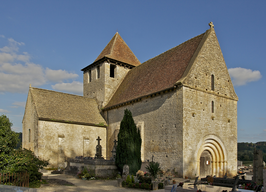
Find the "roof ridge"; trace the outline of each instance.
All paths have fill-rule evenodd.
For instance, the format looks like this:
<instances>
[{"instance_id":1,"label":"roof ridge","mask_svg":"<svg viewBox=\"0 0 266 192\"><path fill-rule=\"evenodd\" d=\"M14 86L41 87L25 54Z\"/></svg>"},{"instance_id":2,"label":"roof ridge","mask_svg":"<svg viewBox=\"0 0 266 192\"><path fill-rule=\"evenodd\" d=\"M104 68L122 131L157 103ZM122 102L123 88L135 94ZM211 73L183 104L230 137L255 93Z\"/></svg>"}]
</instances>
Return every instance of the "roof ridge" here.
<instances>
[{"instance_id":1,"label":"roof ridge","mask_svg":"<svg viewBox=\"0 0 266 192\"><path fill-rule=\"evenodd\" d=\"M135 68L140 66L149 61L154 59L163 54L167 52L169 52L174 49L188 42L189 41L194 39L206 33L207 31L194 37L190 39L189 39L182 43L172 48L171 48L168 50L159 54L159 55L154 56L156 57L151 58L144 62L140 65L135 67Z\"/></svg>"},{"instance_id":2,"label":"roof ridge","mask_svg":"<svg viewBox=\"0 0 266 192\"><path fill-rule=\"evenodd\" d=\"M120 33L116 32L114 41L113 42L109 56L110 55L111 55L113 51L114 47L116 43L117 38L119 34Z\"/></svg>"},{"instance_id":3,"label":"roof ridge","mask_svg":"<svg viewBox=\"0 0 266 192\"><path fill-rule=\"evenodd\" d=\"M37 89L43 91L51 92L56 93L63 94L67 95L80 97L85 98L91 100L95 100L93 98L89 98L82 96L68 93L60 92L52 90L45 89L33 87L30 88L33 89Z\"/></svg>"}]
</instances>

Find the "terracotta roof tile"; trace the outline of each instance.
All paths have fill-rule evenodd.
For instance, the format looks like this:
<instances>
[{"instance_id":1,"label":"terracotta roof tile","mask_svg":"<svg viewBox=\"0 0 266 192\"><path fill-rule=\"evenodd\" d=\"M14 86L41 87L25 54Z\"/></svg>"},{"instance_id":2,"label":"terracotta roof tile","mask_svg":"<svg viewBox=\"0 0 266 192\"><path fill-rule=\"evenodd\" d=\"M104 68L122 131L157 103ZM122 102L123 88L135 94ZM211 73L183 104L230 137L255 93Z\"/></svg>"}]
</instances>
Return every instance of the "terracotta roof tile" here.
<instances>
[{"instance_id":1,"label":"terracotta roof tile","mask_svg":"<svg viewBox=\"0 0 266 192\"><path fill-rule=\"evenodd\" d=\"M106 122L100 114L96 101L93 99L75 95L63 93L42 89L32 87L30 89L37 112L39 118L61 121L70 122L75 122L82 123L93 124L97 125L102 124L106 125Z\"/></svg>"},{"instance_id":2,"label":"terracotta roof tile","mask_svg":"<svg viewBox=\"0 0 266 192\"><path fill-rule=\"evenodd\" d=\"M119 61L135 66L137 66L141 64L137 58L124 41L118 33L118 31L111 40L100 54L96 59L94 62L94 63L99 60L105 57L113 59Z\"/></svg>"},{"instance_id":3,"label":"terracotta roof tile","mask_svg":"<svg viewBox=\"0 0 266 192\"><path fill-rule=\"evenodd\" d=\"M202 34L187 41L157 56L130 70L125 78L110 101L105 108L136 99L140 97L161 91L165 89L173 87L177 81L181 78L205 33Z\"/></svg>"}]
</instances>

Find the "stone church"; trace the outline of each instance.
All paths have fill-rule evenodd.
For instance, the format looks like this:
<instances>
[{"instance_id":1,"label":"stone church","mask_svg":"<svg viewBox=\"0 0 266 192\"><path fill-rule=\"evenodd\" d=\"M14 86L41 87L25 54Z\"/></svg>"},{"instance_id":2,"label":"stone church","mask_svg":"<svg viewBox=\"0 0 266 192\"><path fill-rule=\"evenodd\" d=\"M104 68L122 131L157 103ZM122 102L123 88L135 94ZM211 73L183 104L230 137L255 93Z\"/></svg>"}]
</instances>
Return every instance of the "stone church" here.
<instances>
[{"instance_id":1,"label":"stone church","mask_svg":"<svg viewBox=\"0 0 266 192\"><path fill-rule=\"evenodd\" d=\"M125 109L129 109L132 113L135 123L140 130L142 139L141 156L143 163L152 159L160 164L163 170L174 170L182 177L190 177L211 175L222 176L226 173L229 177L237 173L237 104L238 98L234 90L212 23L210 23L210 29L203 33L143 63L139 61L117 32L93 63L83 68L83 96L74 95L30 87L23 120L23 147L31 150L41 158L50 160L50 165L59 166L66 157L87 156L94 157L96 152L97 136L101 138L102 151L105 159L111 159L114 142L117 137Z\"/></svg>"}]
</instances>

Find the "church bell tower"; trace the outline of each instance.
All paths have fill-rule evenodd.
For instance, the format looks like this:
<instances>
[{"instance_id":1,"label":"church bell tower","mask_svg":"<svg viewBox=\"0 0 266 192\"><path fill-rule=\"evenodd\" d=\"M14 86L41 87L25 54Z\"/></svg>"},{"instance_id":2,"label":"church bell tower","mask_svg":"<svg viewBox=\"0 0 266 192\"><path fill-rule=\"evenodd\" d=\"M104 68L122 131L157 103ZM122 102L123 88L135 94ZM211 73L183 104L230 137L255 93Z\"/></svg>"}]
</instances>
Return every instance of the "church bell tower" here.
<instances>
[{"instance_id":1,"label":"church bell tower","mask_svg":"<svg viewBox=\"0 0 266 192\"><path fill-rule=\"evenodd\" d=\"M121 82L127 74L129 70L141 64L137 58L130 49L118 33L117 31L114 36L93 63L82 69L83 73L83 97L93 98L97 100L100 109L104 107L109 101Z\"/></svg>"}]
</instances>

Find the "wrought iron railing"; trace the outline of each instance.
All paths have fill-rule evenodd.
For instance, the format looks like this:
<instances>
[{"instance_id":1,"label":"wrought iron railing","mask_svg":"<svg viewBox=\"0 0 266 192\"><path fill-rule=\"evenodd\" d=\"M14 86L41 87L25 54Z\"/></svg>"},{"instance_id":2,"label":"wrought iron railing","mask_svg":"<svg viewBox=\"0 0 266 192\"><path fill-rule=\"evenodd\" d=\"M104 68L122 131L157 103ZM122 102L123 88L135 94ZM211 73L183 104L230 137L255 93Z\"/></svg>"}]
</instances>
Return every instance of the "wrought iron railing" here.
<instances>
[{"instance_id":1,"label":"wrought iron railing","mask_svg":"<svg viewBox=\"0 0 266 192\"><path fill-rule=\"evenodd\" d=\"M25 187L29 187L29 174L26 172L22 173L0 173L0 184L3 185L9 185Z\"/></svg>"}]
</instances>

